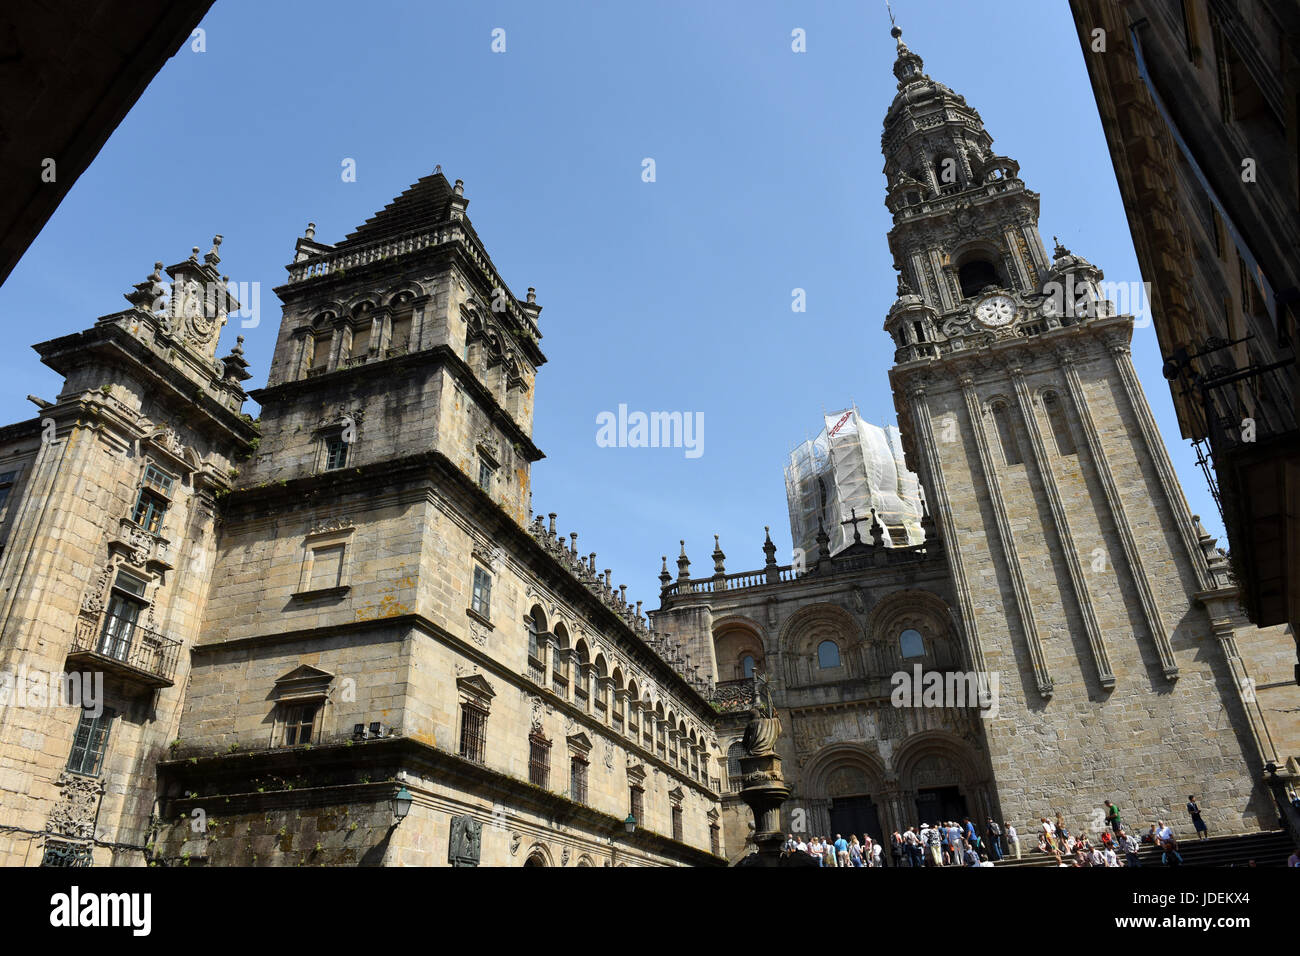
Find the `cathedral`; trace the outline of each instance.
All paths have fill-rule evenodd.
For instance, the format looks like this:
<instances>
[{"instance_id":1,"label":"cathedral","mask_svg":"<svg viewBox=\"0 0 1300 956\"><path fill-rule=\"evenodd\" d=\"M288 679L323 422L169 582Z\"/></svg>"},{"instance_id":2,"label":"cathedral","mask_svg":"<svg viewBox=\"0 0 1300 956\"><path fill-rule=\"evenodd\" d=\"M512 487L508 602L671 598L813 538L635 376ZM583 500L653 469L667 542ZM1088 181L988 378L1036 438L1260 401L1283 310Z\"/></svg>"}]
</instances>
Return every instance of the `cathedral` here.
<instances>
[{"instance_id":1,"label":"cathedral","mask_svg":"<svg viewBox=\"0 0 1300 956\"><path fill-rule=\"evenodd\" d=\"M961 96L931 79L900 37L882 143L899 296L887 316L898 430L873 428L849 411L826 422L827 460L788 474L797 562L781 565L769 534L761 569L729 574L719 542L711 575L693 578L684 545L671 575L664 556L659 608L645 611L530 500L534 395L545 359L536 293L512 294L471 223L463 183L434 170L341 240L327 244L308 225L277 290L283 311L265 387L251 391L241 339L219 343L236 303L220 270L220 239L133 285L124 308L34 349L65 383L33 418L0 430L0 832L0 865L722 866L747 852L752 821L738 795L743 712L768 695L785 730L776 743L793 790L781 823L802 833L870 833L966 815L1028 826L1049 810L1093 827L1104 798L1117 801L1133 823L1168 814L1194 792L1219 833L1269 828L1277 816L1259 771L1295 751L1297 702L1286 680L1290 636L1246 623L1227 561L1188 509L1128 356L1133 321L1104 300L1099 269L1058 245L1050 260L1037 230L1038 201ZM922 693L923 676L938 674L945 694Z\"/></svg>"},{"instance_id":2,"label":"cathedral","mask_svg":"<svg viewBox=\"0 0 1300 956\"><path fill-rule=\"evenodd\" d=\"M1289 679L1291 639L1285 626L1258 630L1243 615L1227 559L1188 508L1129 356L1134 321L1103 298L1102 270L1057 244L1050 259L1038 231L1038 196L1024 185L1015 159L996 153L979 115L959 94L930 78L897 29L896 95L885 117L882 144L898 295L883 323L896 348L890 375L906 467L895 469L885 444L875 454L876 487L834 477L836 429L863 430L855 410L826 418L829 466L793 464L787 478L796 562L781 566L769 535L762 569L728 574L719 544L712 575L692 578L684 546L673 577L664 562L661 605L650 617L709 666L727 763L723 816L729 857L745 852L751 811L740 799L743 717L758 687L770 694L785 729L778 746L792 794L782 813L783 829L819 836L868 832L875 840L907 826L969 816L980 829L989 817L1031 833L1040 817L1061 812L1074 829L1101 830L1106 799L1119 805L1130 827L1183 817L1182 804L1195 793L1214 833L1272 830L1279 814L1262 776L1266 763L1284 764L1300 750L1300 692ZM911 502L909 469L919 478L922 534L916 533ZM921 682L959 693L919 694ZM800 546L812 527L815 545Z\"/></svg>"}]
</instances>

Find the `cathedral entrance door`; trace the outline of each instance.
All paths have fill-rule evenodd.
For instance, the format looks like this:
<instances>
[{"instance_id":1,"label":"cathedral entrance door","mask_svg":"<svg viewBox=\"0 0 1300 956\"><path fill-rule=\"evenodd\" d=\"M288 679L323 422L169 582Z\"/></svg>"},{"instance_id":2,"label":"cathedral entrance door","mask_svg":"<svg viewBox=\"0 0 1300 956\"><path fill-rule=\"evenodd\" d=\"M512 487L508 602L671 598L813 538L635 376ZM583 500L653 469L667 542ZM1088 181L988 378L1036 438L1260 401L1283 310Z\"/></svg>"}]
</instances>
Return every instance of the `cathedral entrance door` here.
<instances>
[{"instance_id":1,"label":"cathedral entrance door","mask_svg":"<svg viewBox=\"0 0 1300 956\"><path fill-rule=\"evenodd\" d=\"M874 841L880 841L883 837L875 804L870 796L839 797L833 798L830 810L831 832L827 835L833 840L837 834L842 834L847 841L850 834L856 834L861 838L863 834L869 834Z\"/></svg>"},{"instance_id":2,"label":"cathedral entrance door","mask_svg":"<svg viewBox=\"0 0 1300 956\"><path fill-rule=\"evenodd\" d=\"M920 789L917 793L916 805L919 818L916 822L933 824L951 820L960 822L962 818L968 815L966 800L955 786Z\"/></svg>"}]
</instances>

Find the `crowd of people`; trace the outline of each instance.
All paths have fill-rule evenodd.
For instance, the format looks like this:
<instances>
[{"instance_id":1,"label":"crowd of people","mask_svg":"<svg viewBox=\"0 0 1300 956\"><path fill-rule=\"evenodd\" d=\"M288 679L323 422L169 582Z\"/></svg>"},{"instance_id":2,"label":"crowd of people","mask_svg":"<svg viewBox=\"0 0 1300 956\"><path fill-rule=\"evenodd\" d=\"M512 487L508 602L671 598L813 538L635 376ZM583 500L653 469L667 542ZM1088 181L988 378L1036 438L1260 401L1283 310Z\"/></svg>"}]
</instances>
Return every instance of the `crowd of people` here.
<instances>
[{"instance_id":1,"label":"crowd of people","mask_svg":"<svg viewBox=\"0 0 1300 956\"><path fill-rule=\"evenodd\" d=\"M1000 826L990 817L980 833L968 816L959 822L950 820L932 825L927 822L891 834L885 847L868 834L830 837L815 836L808 840L790 833L782 849L783 855L806 854L821 866L882 867L887 852L893 866L990 866L1006 857L1022 858L1020 835L1009 821ZM1053 856L1060 867L1140 867L1139 851L1144 844L1158 847L1162 864L1175 867L1184 864L1173 829L1165 820L1157 820L1144 835L1136 837L1125 830L1118 805L1106 800L1105 827L1095 840L1085 830L1072 835L1058 811L1054 821L1040 817L1035 851ZM1194 795L1188 799L1187 810L1199 840L1208 839L1209 833Z\"/></svg>"}]
</instances>

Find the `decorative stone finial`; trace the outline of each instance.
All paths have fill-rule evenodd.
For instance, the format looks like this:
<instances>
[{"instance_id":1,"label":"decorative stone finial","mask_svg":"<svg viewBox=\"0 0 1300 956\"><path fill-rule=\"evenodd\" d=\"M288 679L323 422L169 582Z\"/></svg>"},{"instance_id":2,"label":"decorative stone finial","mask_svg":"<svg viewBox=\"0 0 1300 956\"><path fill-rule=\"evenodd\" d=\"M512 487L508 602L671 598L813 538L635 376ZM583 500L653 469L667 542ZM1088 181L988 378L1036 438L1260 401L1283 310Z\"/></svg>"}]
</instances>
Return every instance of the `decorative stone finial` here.
<instances>
[{"instance_id":1,"label":"decorative stone finial","mask_svg":"<svg viewBox=\"0 0 1300 956\"><path fill-rule=\"evenodd\" d=\"M309 222L304 233L304 238L309 241L314 240L316 225L314 222Z\"/></svg>"},{"instance_id":2,"label":"decorative stone finial","mask_svg":"<svg viewBox=\"0 0 1300 956\"><path fill-rule=\"evenodd\" d=\"M527 290L526 300L528 304L536 304L536 291L534 287L529 287Z\"/></svg>"},{"instance_id":3,"label":"decorative stone finial","mask_svg":"<svg viewBox=\"0 0 1300 956\"><path fill-rule=\"evenodd\" d=\"M463 196L464 192L464 187L463 180L457 179L454 184L454 194L457 196Z\"/></svg>"}]
</instances>

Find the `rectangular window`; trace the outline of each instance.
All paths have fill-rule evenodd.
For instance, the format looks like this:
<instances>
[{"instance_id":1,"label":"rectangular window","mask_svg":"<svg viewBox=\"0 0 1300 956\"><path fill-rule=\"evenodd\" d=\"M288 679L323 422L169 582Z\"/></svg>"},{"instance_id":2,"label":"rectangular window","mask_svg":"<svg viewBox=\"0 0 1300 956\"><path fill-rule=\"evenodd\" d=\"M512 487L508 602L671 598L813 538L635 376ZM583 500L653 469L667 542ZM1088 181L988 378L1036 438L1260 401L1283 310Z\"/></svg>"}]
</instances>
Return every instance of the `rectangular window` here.
<instances>
[{"instance_id":1,"label":"rectangular window","mask_svg":"<svg viewBox=\"0 0 1300 956\"><path fill-rule=\"evenodd\" d=\"M630 788L630 813L635 818L639 825L644 824L644 800L643 802L644 790L640 787L634 786Z\"/></svg>"},{"instance_id":2,"label":"rectangular window","mask_svg":"<svg viewBox=\"0 0 1300 956\"><path fill-rule=\"evenodd\" d=\"M368 324L362 328L353 332L351 351L351 356L355 357L368 355L370 340L371 326Z\"/></svg>"},{"instance_id":3,"label":"rectangular window","mask_svg":"<svg viewBox=\"0 0 1300 956\"><path fill-rule=\"evenodd\" d=\"M462 703L462 718L459 755L463 758L482 764L485 759L485 737L487 712L467 703Z\"/></svg>"},{"instance_id":4,"label":"rectangular window","mask_svg":"<svg viewBox=\"0 0 1300 956\"><path fill-rule=\"evenodd\" d=\"M328 365L332 341L332 335L317 336L314 341L311 362L311 370L323 371Z\"/></svg>"},{"instance_id":5,"label":"rectangular window","mask_svg":"<svg viewBox=\"0 0 1300 956\"><path fill-rule=\"evenodd\" d=\"M154 534L160 534L162 525L169 503L166 498L146 487L142 487L139 492L136 504L131 518L137 525Z\"/></svg>"},{"instance_id":6,"label":"rectangular window","mask_svg":"<svg viewBox=\"0 0 1300 956\"><path fill-rule=\"evenodd\" d=\"M110 727L116 713L110 708L105 707L97 718L83 711L78 727L76 730L67 768L71 772L96 777L100 772L106 750Z\"/></svg>"},{"instance_id":7,"label":"rectangular window","mask_svg":"<svg viewBox=\"0 0 1300 956\"><path fill-rule=\"evenodd\" d=\"M145 471L144 482L160 491L163 495L170 496L174 483L175 478L153 464L148 464Z\"/></svg>"},{"instance_id":8,"label":"rectangular window","mask_svg":"<svg viewBox=\"0 0 1300 956\"><path fill-rule=\"evenodd\" d=\"M128 660L141 613L148 605L143 599L146 592L146 582L127 573L119 571L110 594L109 604L96 652L123 661Z\"/></svg>"},{"instance_id":9,"label":"rectangular window","mask_svg":"<svg viewBox=\"0 0 1300 956\"><path fill-rule=\"evenodd\" d=\"M683 813L681 805L674 805L672 808L672 839L678 842L683 842Z\"/></svg>"},{"instance_id":10,"label":"rectangular window","mask_svg":"<svg viewBox=\"0 0 1300 956\"><path fill-rule=\"evenodd\" d=\"M308 590L313 591L334 588L340 585L345 545L340 544L332 546L314 549L312 553L311 575Z\"/></svg>"},{"instance_id":11,"label":"rectangular window","mask_svg":"<svg viewBox=\"0 0 1300 956\"><path fill-rule=\"evenodd\" d=\"M408 314L404 316L396 317L392 320L392 328L390 342L390 354L397 355L405 354L409 350L412 324L411 316Z\"/></svg>"},{"instance_id":12,"label":"rectangular window","mask_svg":"<svg viewBox=\"0 0 1300 956\"><path fill-rule=\"evenodd\" d=\"M313 742L316 718L320 707L318 702L284 705L284 723L283 746L295 746Z\"/></svg>"},{"instance_id":13,"label":"rectangular window","mask_svg":"<svg viewBox=\"0 0 1300 956\"><path fill-rule=\"evenodd\" d=\"M492 582L491 577L486 571L476 566L474 572L472 599L471 608L485 619L490 619L491 587Z\"/></svg>"},{"instance_id":14,"label":"rectangular window","mask_svg":"<svg viewBox=\"0 0 1300 956\"><path fill-rule=\"evenodd\" d=\"M490 493L492 490L493 469L485 460L479 459L479 466L478 483L483 490Z\"/></svg>"},{"instance_id":15,"label":"rectangular window","mask_svg":"<svg viewBox=\"0 0 1300 956\"><path fill-rule=\"evenodd\" d=\"M532 785L546 789L549 785L549 758L551 746L550 742L537 735L530 735L529 781Z\"/></svg>"},{"instance_id":16,"label":"rectangular window","mask_svg":"<svg viewBox=\"0 0 1300 956\"><path fill-rule=\"evenodd\" d=\"M18 473L14 471L0 473L0 507L4 506L10 494Z\"/></svg>"},{"instance_id":17,"label":"rectangular window","mask_svg":"<svg viewBox=\"0 0 1300 956\"><path fill-rule=\"evenodd\" d=\"M587 791L587 778L588 762L580 756L573 755L571 759L570 790L570 797L574 802L586 804L588 798Z\"/></svg>"},{"instance_id":18,"label":"rectangular window","mask_svg":"<svg viewBox=\"0 0 1300 956\"><path fill-rule=\"evenodd\" d=\"M344 468L348 460L348 444L340 435L326 440L326 453L325 470L334 470Z\"/></svg>"},{"instance_id":19,"label":"rectangular window","mask_svg":"<svg viewBox=\"0 0 1300 956\"><path fill-rule=\"evenodd\" d=\"M720 856L720 827L713 823L710 827L710 846L712 854L716 856Z\"/></svg>"}]
</instances>

